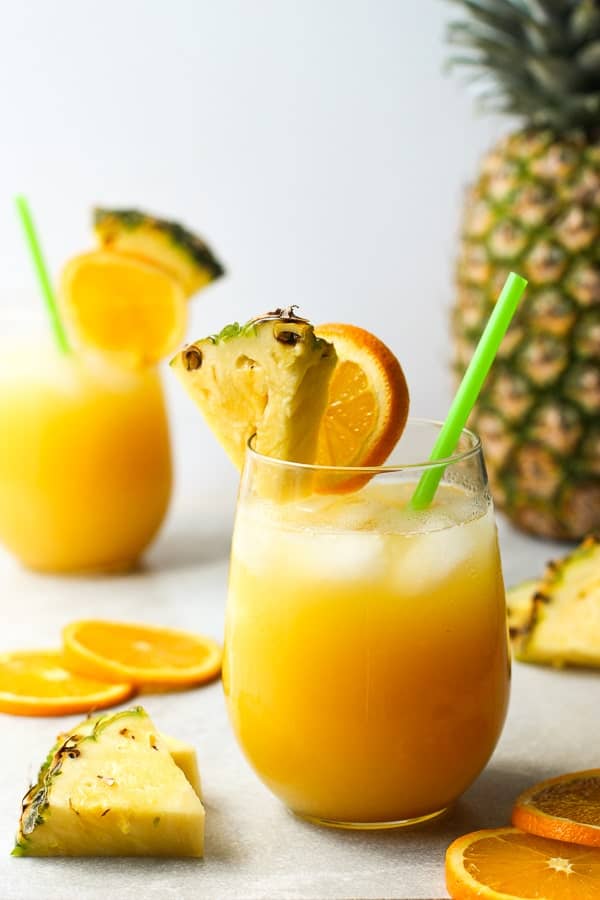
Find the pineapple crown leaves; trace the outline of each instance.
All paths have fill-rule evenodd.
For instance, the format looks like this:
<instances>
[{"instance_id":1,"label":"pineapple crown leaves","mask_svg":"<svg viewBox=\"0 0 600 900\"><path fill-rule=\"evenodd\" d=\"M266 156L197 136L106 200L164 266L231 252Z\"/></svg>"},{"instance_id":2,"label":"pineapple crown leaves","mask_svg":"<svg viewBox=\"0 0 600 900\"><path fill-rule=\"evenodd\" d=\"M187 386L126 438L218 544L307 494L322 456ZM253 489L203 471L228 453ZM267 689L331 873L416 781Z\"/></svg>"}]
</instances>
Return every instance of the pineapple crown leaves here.
<instances>
[{"instance_id":1,"label":"pineapple crown leaves","mask_svg":"<svg viewBox=\"0 0 600 900\"><path fill-rule=\"evenodd\" d=\"M468 72L466 80L474 87L482 110L507 114L522 118L527 126L551 128L558 133L578 128L593 132L600 124L600 0L449 0L463 10L464 18L448 23L447 41L453 49L447 64L450 69L461 68Z\"/></svg>"}]
</instances>

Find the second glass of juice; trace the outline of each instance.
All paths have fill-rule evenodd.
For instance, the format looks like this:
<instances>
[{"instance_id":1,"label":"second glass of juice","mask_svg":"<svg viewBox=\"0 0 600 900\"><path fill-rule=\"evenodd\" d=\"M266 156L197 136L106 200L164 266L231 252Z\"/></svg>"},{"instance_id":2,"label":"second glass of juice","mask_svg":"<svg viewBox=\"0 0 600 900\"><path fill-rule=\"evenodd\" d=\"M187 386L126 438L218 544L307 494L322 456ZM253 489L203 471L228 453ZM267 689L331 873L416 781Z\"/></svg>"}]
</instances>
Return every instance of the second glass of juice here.
<instances>
[{"instance_id":1,"label":"second glass of juice","mask_svg":"<svg viewBox=\"0 0 600 900\"><path fill-rule=\"evenodd\" d=\"M504 594L494 517L479 441L466 430L429 509L414 512L408 503L439 431L439 423L411 421L389 465L384 468L343 470L295 464L267 458L250 449L243 475L233 542L226 630L224 682L231 720L242 749L262 781L296 814L322 824L361 828L396 827L435 817L449 807L480 773L495 747L504 722L509 692L509 665Z\"/></svg>"},{"instance_id":2,"label":"second glass of juice","mask_svg":"<svg viewBox=\"0 0 600 900\"><path fill-rule=\"evenodd\" d=\"M171 458L167 417L159 373L154 367L129 371L91 353L61 353L47 340L19 342L18 336L0 352L0 542L30 569L54 573L123 571L132 568L157 532L167 510L171 489Z\"/></svg>"}]
</instances>

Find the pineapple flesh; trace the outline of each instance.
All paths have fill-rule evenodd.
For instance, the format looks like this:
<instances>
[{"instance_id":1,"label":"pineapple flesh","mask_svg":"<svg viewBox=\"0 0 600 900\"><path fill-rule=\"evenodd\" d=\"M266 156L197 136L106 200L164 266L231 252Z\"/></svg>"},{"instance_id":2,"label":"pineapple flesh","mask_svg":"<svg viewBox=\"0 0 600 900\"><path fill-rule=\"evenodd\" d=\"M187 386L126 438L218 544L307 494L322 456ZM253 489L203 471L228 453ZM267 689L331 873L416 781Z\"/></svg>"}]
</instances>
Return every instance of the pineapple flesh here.
<instances>
[{"instance_id":1,"label":"pineapple flesh","mask_svg":"<svg viewBox=\"0 0 600 900\"><path fill-rule=\"evenodd\" d=\"M190 344L175 356L170 365L201 410L207 422L238 469L242 468L249 439L256 435L255 449L266 456L302 463L312 463L315 457L320 423L327 401L328 384L336 364L335 350L332 344L316 336L312 324L293 315L292 311L279 310L241 326L237 323L226 326L219 334Z\"/></svg>"},{"instance_id":2,"label":"pineapple flesh","mask_svg":"<svg viewBox=\"0 0 600 900\"><path fill-rule=\"evenodd\" d=\"M521 633L523 629L528 627L534 602L534 595L539 589L539 582L533 579L524 582L508 590L506 597L506 607L510 638L514 638Z\"/></svg>"},{"instance_id":3,"label":"pineapple flesh","mask_svg":"<svg viewBox=\"0 0 600 900\"><path fill-rule=\"evenodd\" d=\"M590 536L572 553L564 559L550 563L541 582L522 586L509 592L507 598L513 645L516 658L524 662L544 663L559 666L567 665L600 667L600 540Z\"/></svg>"},{"instance_id":4,"label":"pineapple flesh","mask_svg":"<svg viewBox=\"0 0 600 900\"><path fill-rule=\"evenodd\" d=\"M143 708L138 707L83 722L67 735L62 734L42 766L37 781L24 798L14 854L19 856L142 856L199 857L203 855L204 809L193 786L171 756L168 743L159 733Z\"/></svg>"},{"instance_id":5,"label":"pineapple flesh","mask_svg":"<svg viewBox=\"0 0 600 900\"><path fill-rule=\"evenodd\" d=\"M102 248L143 259L164 269L181 284L188 298L224 274L224 268L207 244L200 238L178 223L161 219L138 210L119 210L96 208L94 212L94 230Z\"/></svg>"},{"instance_id":6,"label":"pineapple flesh","mask_svg":"<svg viewBox=\"0 0 600 900\"><path fill-rule=\"evenodd\" d=\"M495 501L521 529L547 537L576 540L600 527L600 202L600 56L597 52L600 18L596 5L583 0L498 0L488 3L459 0L465 11L464 20L449 25L450 41L459 48L456 65L469 61L469 70L490 84L486 105L520 118L523 127L503 139L484 159L480 173L467 194L457 272L457 297L452 319L457 376L464 373L508 272L515 269L529 279L529 289L502 347L470 423L481 436Z\"/></svg>"},{"instance_id":7,"label":"pineapple flesh","mask_svg":"<svg viewBox=\"0 0 600 900\"><path fill-rule=\"evenodd\" d=\"M174 762L183 773L201 801L202 797L202 790L201 781L196 754L194 748L185 742L164 733L159 733Z\"/></svg>"}]
</instances>

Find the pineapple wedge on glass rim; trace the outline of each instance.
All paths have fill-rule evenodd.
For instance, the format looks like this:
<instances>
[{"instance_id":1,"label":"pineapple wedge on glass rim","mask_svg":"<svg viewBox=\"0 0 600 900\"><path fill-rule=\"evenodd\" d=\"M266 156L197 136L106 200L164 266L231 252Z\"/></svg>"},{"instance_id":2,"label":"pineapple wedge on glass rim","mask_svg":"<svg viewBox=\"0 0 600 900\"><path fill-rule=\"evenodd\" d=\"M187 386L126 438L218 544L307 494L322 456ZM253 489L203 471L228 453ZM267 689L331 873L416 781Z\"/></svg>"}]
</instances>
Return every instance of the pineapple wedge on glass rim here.
<instances>
[{"instance_id":1,"label":"pineapple wedge on glass rim","mask_svg":"<svg viewBox=\"0 0 600 900\"><path fill-rule=\"evenodd\" d=\"M288 308L275 310L241 325L236 323L226 326L220 333L192 343L175 355L170 364L183 385L202 412L208 424L237 468L241 470L249 439L256 434L255 450L273 458L303 463L314 463L320 424L327 403L328 387L337 359L333 344L317 336L312 325Z\"/></svg>"},{"instance_id":2,"label":"pineapple wedge on glass rim","mask_svg":"<svg viewBox=\"0 0 600 900\"><path fill-rule=\"evenodd\" d=\"M189 780L172 758L167 741L160 734L143 708L137 707L85 721L60 738L41 767L36 784L31 787L23 801L14 856L134 856L203 857L205 809Z\"/></svg>"}]
</instances>

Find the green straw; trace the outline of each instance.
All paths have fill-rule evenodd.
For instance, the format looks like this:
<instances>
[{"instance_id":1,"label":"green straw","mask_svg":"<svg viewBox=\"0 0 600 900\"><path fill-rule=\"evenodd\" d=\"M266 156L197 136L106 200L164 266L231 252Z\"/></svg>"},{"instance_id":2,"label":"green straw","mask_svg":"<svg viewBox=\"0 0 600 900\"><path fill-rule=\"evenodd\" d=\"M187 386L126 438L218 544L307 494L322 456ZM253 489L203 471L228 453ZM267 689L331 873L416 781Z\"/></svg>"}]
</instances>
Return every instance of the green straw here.
<instances>
[{"instance_id":1,"label":"green straw","mask_svg":"<svg viewBox=\"0 0 600 900\"><path fill-rule=\"evenodd\" d=\"M69 347L65 331L57 307L56 299L45 263L41 247L27 200L24 196L19 195L15 198L15 202L37 276L49 318L52 331L59 350L64 353L69 353Z\"/></svg>"},{"instance_id":2,"label":"green straw","mask_svg":"<svg viewBox=\"0 0 600 900\"><path fill-rule=\"evenodd\" d=\"M452 403L446 420L439 433L430 457L430 461L445 460L453 453L496 355L497 351L513 317L528 282L523 277L511 272L507 279ZM419 510L429 507L447 465L441 465L426 470L421 477L410 503L411 508Z\"/></svg>"}]
</instances>

